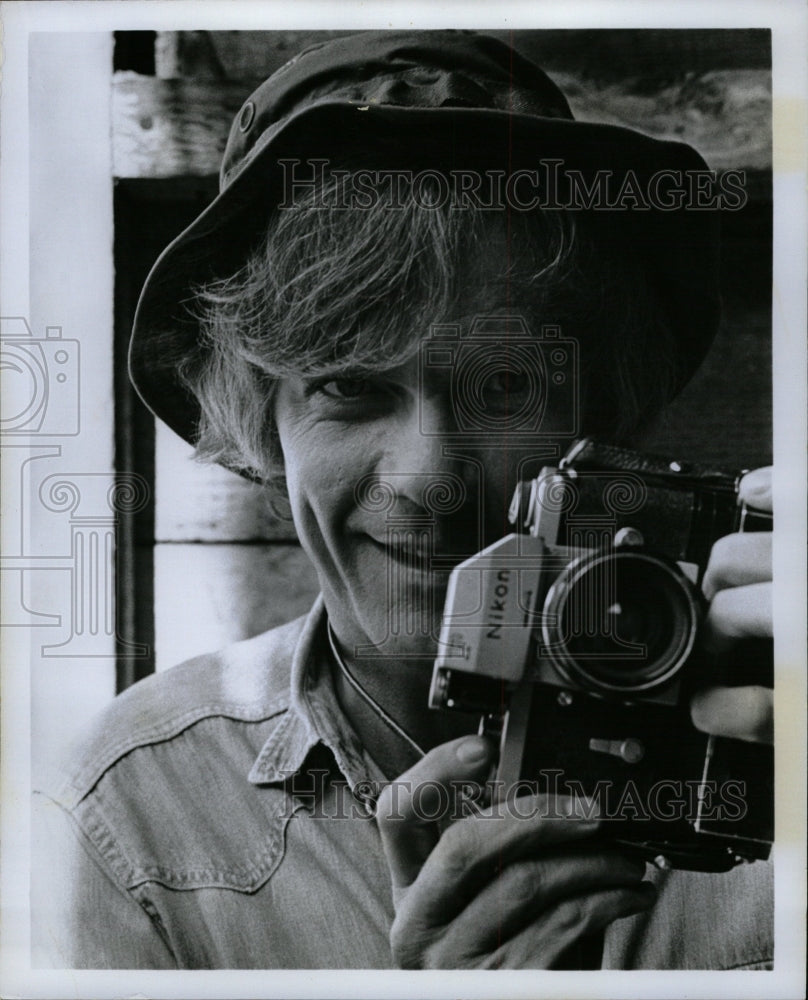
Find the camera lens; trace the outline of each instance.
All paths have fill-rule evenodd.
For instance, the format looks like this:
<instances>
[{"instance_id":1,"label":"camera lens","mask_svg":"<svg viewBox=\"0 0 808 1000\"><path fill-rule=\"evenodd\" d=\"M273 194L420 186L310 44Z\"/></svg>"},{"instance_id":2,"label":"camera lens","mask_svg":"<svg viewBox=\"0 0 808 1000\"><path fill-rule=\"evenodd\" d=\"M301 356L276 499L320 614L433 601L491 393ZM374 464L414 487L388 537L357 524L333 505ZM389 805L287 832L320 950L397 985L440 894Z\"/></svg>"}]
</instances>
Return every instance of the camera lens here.
<instances>
[{"instance_id":1,"label":"camera lens","mask_svg":"<svg viewBox=\"0 0 808 1000\"><path fill-rule=\"evenodd\" d=\"M545 602L543 632L545 651L564 678L594 692L628 693L645 691L670 681L691 653L699 620L699 606L693 588L678 566L664 557L636 548L618 548L589 553L567 566L554 583Z\"/></svg>"}]
</instances>

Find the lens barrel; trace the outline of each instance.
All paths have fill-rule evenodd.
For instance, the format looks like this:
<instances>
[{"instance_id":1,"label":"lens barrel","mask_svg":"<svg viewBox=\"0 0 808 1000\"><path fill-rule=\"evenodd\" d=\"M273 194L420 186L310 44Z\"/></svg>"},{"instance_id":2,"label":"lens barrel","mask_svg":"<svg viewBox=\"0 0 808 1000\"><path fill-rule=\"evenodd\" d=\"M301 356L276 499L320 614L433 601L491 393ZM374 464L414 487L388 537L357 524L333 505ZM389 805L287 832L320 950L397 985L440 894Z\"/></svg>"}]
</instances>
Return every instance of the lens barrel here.
<instances>
[{"instance_id":1,"label":"lens barrel","mask_svg":"<svg viewBox=\"0 0 808 1000\"><path fill-rule=\"evenodd\" d=\"M546 596L542 618L542 652L567 682L594 693L630 695L655 689L670 682L689 658L694 645L701 616L701 604L692 584L677 564L664 556L633 546L594 550L571 562L557 577Z\"/></svg>"}]
</instances>

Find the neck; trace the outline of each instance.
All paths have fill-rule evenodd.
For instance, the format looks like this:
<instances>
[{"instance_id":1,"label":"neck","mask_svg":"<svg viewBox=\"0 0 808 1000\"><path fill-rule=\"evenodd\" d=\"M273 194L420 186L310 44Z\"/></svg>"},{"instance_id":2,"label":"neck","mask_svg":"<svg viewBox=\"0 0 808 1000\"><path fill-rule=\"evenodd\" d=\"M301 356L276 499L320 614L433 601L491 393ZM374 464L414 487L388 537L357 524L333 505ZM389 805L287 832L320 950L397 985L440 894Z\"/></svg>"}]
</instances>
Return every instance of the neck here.
<instances>
[{"instance_id":1,"label":"neck","mask_svg":"<svg viewBox=\"0 0 808 1000\"><path fill-rule=\"evenodd\" d=\"M477 719L473 716L434 711L428 708L428 697L432 671L433 657L399 658L392 656L352 656L332 632L335 653L334 684L338 700L359 739L387 777L392 778L404 772L432 747L461 735L476 731Z\"/></svg>"}]
</instances>

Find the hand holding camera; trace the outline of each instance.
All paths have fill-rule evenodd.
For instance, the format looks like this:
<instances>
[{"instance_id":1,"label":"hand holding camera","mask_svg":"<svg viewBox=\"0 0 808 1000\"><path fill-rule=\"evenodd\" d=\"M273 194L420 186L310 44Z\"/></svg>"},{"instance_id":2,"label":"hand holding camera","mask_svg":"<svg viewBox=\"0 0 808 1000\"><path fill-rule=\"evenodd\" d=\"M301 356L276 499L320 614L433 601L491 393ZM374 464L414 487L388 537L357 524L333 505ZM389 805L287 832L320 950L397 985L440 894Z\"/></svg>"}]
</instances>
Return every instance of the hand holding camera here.
<instances>
[{"instance_id":1,"label":"hand holding camera","mask_svg":"<svg viewBox=\"0 0 808 1000\"><path fill-rule=\"evenodd\" d=\"M381 793L377 810L377 819L392 877L396 915L390 937L396 964L404 969L447 968L553 968L577 942L619 918L648 909L657 896L651 883L643 881L645 864L617 850L592 843L600 827L586 802L562 797L527 796L519 800L518 809L501 815L482 808L476 815L456 820L441 836L439 830L441 795L437 790L483 781L493 758L491 746L478 737L465 737L437 747Z\"/></svg>"},{"instance_id":2,"label":"hand holding camera","mask_svg":"<svg viewBox=\"0 0 808 1000\"><path fill-rule=\"evenodd\" d=\"M731 681L732 653L738 643L748 639L770 639L772 635L772 539L770 532L730 534L719 539L713 547L702 584L702 591L710 603L703 630L702 645L709 653L728 658ZM771 743L773 736L773 692L771 687L760 684L733 686L711 686L695 692L691 704L691 717L696 728L712 734L761 743ZM766 466L743 477L739 485L739 500L757 509L772 513L772 469Z\"/></svg>"},{"instance_id":3,"label":"hand holding camera","mask_svg":"<svg viewBox=\"0 0 808 1000\"><path fill-rule=\"evenodd\" d=\"M469 737L437 747L381 796L377 816L391 871L397 913L392 934L394 953L401 967L550 968L560 962L573 944L614 921L654 905L655 889L643 880L645 858L659 850L658 863L718 870L768 854L771 831L771 758L767 755L772 729L772 691L765 683L733 685L732 654L744 640L765 641L771 636L771 470L764 468L732 481L730 504L723 495L726 485L711 474L701 479L693 501L693 479L678 480L690 491L686 536L665 542L702 561L694 570L656 552L646 565L634 534L636 564L619 582L639 601L638 618L627 607L614 609L624 630L599 636L595 656L578 644L578 674L562 673L571 663L556 651L550 666L500 663L499 695L507 699L506 723L500 735L488 677L467 647L466 669L447 677L444 656L437 659L432 698L446 708L473 706L485 712L484 729L501 740L497 754L491 742ZM659 748L652 729L661 723L662 744L675 740L669 754L651 763L651 775L674 765L681 776L696 760L704 770L689 782L695 787L696 816L670 817L673 836L666 839L657 817L620 824L620 836L613 841L614 822L598 821L602 803L581 793L594 786L585 769L595 760L606 760L613 782L625 788L646 753ZM485 805L441 830L433 811L415 808L409 789L484 782L494 761L515 783L518 796L504 812ZM512 650L515 634L535 631L526 618L509 617L502 585L516 588L522 612L536 607L510 551L508 573L494 561L477 569L481 594L490 582L492 600L476 627ZM717 817L704 805L719 780L707 774L744 774L762 784L743 790L754 806L738 822ZM565 769L583 766L573 796L524 794L549 745L557 745ZM551 716L582 701L584 707L568 717L572 735L556 726L539 733L531 701L553 702ZM598 565L598 555L561 552L564 569L575 566L561 586L568 600L580 578L580 560ZM693 672L715 657L730 665L726 683L702 687ZM634 660L612 644L635 640L639 628L646 629L646 656ZM688 603L678 591L697 581L705 599L689 624ZM642 617L643 593L655 597L644 608L667 615L667 627L660 632ZM610 740L592 737L593 727L610 729L609 736L647 716L645 727ZM723 533L728 515L753 531ZM643 473L652 489L660 486L651 461ZM446 615L458 612L457 593L450 590ZM565 574L554 560L550 592ZM714 734L694 746L689 729ZM567 633L566 653L582 637ZM592 758L581 762L577 746L585 745ZM456 619L443 636L458 639ZM655 498L673 510L679 498ZM663 670L648 653L666 662ZM731 752L716 751L723 741Z\"/></svg>"},{"instance_id":4,"label":"hand holding camera","mask_svg":"<svg viewBox=\"0 0 808 1000\"><path fill-rule=\"evenodd\" d=\"M457 567L450 580L430 698L432 708L481 713L483 730L500 745L493 799L522 794L532 785L536 793L577 795L597 800L611 839L662 865L705 871L725 871L742 861L768 857L773 833L772 748L762 745L770 725L771 628L765 579L770 573L771 498L764 471L756 475L760 501L753 507L739 490L740 475L647 455L585 439L574 444L557 468L545 468L535 481L518 484L510 515L517 530ZM757 641L736 646L731 660L725 655L732 643L747 636ZM745 490L753 496L756 479L749 476Z\"/></svg>"}]
</instances>

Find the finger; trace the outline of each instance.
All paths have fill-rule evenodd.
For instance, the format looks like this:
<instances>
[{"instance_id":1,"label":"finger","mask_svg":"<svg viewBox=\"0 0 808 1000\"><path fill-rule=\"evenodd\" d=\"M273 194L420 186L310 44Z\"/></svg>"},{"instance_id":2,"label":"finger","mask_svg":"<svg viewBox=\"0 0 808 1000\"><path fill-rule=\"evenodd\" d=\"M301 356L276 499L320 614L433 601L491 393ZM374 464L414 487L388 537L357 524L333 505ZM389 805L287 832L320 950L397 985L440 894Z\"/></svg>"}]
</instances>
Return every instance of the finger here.
<instances>
[{"instance_id":1,"label":"finger","mask_svg":"<svg viewBox=\"0 0 808 1000\"><path fill-rule=\"evenodd\" d=\"M755 637L771 637L773 633L772 612L772 587L770 581L718 590L711 602L702 632L701 645L708 653L721 654L740 639Z\"/></svg>"},{"instance_id":2,"label":"finger","mask_svg":"<svg viewBox=\"0 0 808 1000\"><path fill-rule=\"evenodd\" d=\"M757 468L746 474L740 481L738 491L738 500L756 509L771 512L773 507L772 500L772 466Z\"/></svg>"},{"instance_id":3,"label":"finger","mask_svg":"<svg viewBox=\"0 0 808 1000\"><path fill-rule=\"evenodd\" d=\"M576 843L593 835L599 830L599 820L586 817L593 812L593 804L586 800L571 797L538 795L521 797L514 803L497 804L481 815L461 820L447 829L423 865L409 892L398 900L399 908L414 915L425 926L441 926L456 916L471 898L505 866L560 844Z\"/></svg>"},{"instance_id":4,"label":"finger","mask_svg":"<svg viewBox=\"0 0 808 1000\"><path fill-rule=\"evenodd\" d=\"M504 944L486 959L484 965L490 968L552 968L576 941L587 935L598 932L614 921L649 909L656 901L656 891L650 882L641 882L636 887L609 889L569 899L541 917Z\"/></svg>"},{"instance_id":5,"label":"finger","mask_svg":"<svg viewBox=\"0 0 808 1000\"><path fill-rule=\"evenodd\" d=\"M712 548L702 583L702 589L708 600L712 599L718 591L771 580L772 576L772 536L770 532L733 533L718 539Z\"/></svg>"},{"instance_id":6,"label":"finger","mask_svg":"<svg viewBox=\"0 0 808 1000\"><path fill-rule=\"evenodd\" d=\"M556 963L575 942L586 936L602 930L616 920L648 910L656 902L657 892L651 882L641 882L636 887L630 888L609 889L593 894L566 901L554 910L545 921L545 937L549 939L552 952L550 967Z\"/></svg>"},{"instance_id":7,"label":"finger","mask_svg":"<svg viewBox=\"0 0 808 1000\"><path fill-rule=\"evenodd\" d=\"M480 737L463 737L435 748L410 769L384 789L378 800L376 818L383 846L391 874L394 891L409 886L414 880L439 838L439 822L451 807L449 791L451 786L483 777L492 757L492 747Z\"/></svg>"},{"instance_id":8,"label":"finger","mask_svg":"<svg viewBox=\"0 0 808 1000\"><path fill-rule=\"evenodd\" d=\"M450 925L444 939L451 950L459 951L465 948L470 954L485 954L516 934L527 924L533 922L540 913L567 898L611 888L625 888L637 886L645 876L646 864L613 851L577 852L520 861L509 865L472 900Z\"/></svg>"},{"instance_id":9,"label":"finger","mask_svg":"<svg viewBox=\"0 0 808 1000\"><path fill-rule=\"evenodd\" d=\"M757 743L773 743L773 690L759 686L746 686L733 688L721 687L708 688L697 693L691 701L691 717L695 728L714 735L731 737Z\"/></svg>"}]
</instances>

